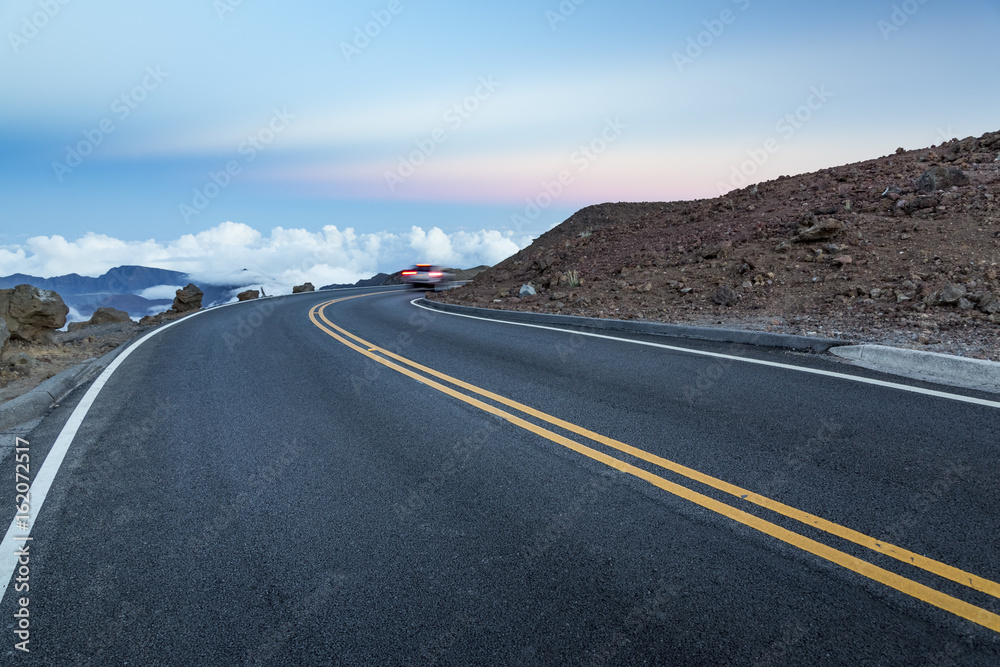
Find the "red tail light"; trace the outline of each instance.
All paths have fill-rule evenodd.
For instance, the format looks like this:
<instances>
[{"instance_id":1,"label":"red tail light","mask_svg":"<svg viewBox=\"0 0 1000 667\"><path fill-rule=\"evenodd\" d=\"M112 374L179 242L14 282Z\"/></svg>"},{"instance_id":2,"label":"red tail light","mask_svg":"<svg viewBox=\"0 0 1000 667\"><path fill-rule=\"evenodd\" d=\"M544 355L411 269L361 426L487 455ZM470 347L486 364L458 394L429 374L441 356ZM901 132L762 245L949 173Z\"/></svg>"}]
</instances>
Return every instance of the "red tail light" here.
<instances>
[{"instance_id":1,"label":"red tail light","mask_svg":"<svg viewBox=\"0 0 1000 667\"><path fill-rule=\"evenodd\" d=\"M401 275L416 275L417 272L412 270L407 270L409 271L403 271Z\"/></svg>"},{"instance_id":2,"label":"red tail light","mask_svg":"<svg viewBox=\"0 0 1000 667\"><path fill-rule=\"evenodd\" d=\"M430 272L429 275L431 277L440 277L443 275L442 272Z\"/></svg>"}]
</instances>

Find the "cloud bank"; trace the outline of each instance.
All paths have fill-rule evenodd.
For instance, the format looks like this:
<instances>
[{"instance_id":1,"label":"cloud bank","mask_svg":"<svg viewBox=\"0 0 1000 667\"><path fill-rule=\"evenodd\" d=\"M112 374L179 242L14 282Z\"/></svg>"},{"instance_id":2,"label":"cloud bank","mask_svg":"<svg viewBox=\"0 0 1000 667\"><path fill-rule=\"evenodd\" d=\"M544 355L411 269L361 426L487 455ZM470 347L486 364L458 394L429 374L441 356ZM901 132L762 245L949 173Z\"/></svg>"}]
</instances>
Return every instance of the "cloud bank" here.
<instances>
[{"instance_id":1,"label":"cloud bank","mask_svg":"<svg viewBox=\"0 0 1000 667\"><path fill-rule=\"evenodd\" d=\"M427 230L416 226L402 234L383 232L358 234L353 228L342 229L330 224L317 232L300 229L272 228L267 236L243 223L226 222L196 234L187 234L170 241L125 241L105 235L90 233L71 241L59 235L32 237L23 244L0 247L0 275L22 273L44 277L74 273L95 277L118 265L140 265L186 272L195 280L218 285L263 286L268 293L286 293L294 285L309 281L318 287L329 283L352 283L380 272L392 273L418 261L422 261L462 268L499 262L531 243L532 238L492 230L446 233L437 227Z\"/></svg>"}]
</instances>

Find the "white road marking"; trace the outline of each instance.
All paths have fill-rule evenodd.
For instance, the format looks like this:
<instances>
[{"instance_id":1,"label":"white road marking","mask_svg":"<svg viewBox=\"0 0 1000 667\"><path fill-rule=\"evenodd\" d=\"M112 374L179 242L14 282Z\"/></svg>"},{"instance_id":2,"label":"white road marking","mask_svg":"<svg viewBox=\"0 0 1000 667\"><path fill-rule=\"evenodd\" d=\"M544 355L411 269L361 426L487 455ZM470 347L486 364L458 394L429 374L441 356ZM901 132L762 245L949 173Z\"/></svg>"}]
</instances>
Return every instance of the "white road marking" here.
<instances>
[{"instance_id":1,"label":"white road marking","mask_svg":"<svg viewBox=\"0 0 1000 667\"><path fill-rule=\"evenodd\" d=\"M693 349L645 341L543 325L520 322L514 322L465 314L448 312L427 307L417 303L418 299L413 299L409 304L436 313L496 323L544 329L566 333L664 349L678 352L746 363L823 376L893 389L993 408L1000 408L1000 402L880 380L836 372L817 369L714 352Z\"/></svg>"}]
</instances>

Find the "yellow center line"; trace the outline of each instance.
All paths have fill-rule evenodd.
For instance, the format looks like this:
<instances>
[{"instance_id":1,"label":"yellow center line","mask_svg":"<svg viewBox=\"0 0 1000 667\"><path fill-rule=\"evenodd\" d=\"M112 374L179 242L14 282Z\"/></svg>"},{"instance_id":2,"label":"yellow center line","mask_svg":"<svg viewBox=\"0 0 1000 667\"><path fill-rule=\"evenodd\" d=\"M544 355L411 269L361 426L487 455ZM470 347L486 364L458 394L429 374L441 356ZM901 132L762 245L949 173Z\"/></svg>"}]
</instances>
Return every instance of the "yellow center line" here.
<instances>
[{"instance_id":1,"label":"yellow center line","mask_svg":"<svg viewBox=\"0 0 1000 667\"><path fill-rule=\"evenodd\" d=\"M310 320L325 333L352 349L388 367L457 399L500 417L514 424L606 465L644 480L664 490L892 588L1000 633L1000 616L884 569L682 486L527 421L510 413L473 398L390 361L379 354L390 357L430 375L588 438L782 514L952 580L993 595L1000 591L1000 585L939 562L920 556L780 503L588 430L423 366L366 341L331 322L324 313L326 306L369 294L327 301L312 308L309 313Z\"/></svg>"},{"instance_id":2,"label":"yellow center line","mask_svg":"<svg viewBox=\"0 0 1000 667\"><path fill-rule=\"evenodd\" d=\"M328 304L321 304L316 313L326 324L363 345L420 371L559 427L645 461L815 528L994 597L1000 598L1000 587L998 583L846 527L724 481L670 460L666 459L542 412L531 407L452 377L377 346L343 329L328 319L322 309Z\"/></svg>"}]
</instances>

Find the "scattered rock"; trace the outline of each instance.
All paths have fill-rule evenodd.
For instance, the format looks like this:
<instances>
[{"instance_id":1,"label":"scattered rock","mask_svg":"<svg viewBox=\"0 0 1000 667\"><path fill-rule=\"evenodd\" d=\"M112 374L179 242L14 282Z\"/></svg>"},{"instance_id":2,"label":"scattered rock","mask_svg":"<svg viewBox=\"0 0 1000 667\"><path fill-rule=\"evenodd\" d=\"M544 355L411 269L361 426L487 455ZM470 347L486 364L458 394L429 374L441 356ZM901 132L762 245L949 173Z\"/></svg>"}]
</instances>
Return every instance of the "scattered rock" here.
<instances>
[{"instance_id":1,"label":"scattered rock","mask_svg":"<svg viewBox=\"0 0 1000 667\"><path fill-rule=\"evenodd\" d=\"M65 325L69 310L59 295L55 291L41 289L27 284L23 284L10 289L0 290L0 316L5 320L10 338L34 342L47 342L51 340L53 332Z\"/></svg>"},{"instance_id":2,"label":"scattered rock","mask_svg":"<svg viewBox=\"0 0 1000 667\"><path fill-rule=\"evenodd\" d=\"M916 181L916 186L918 190L929 193L938 190L943 190L952 186L959 186L967 184L969 181L968 176L960 169L956 167L948 167L936 166L925 171Z\"/></svg>"},{"instance_id":3,"label":"scattered rock","mask_svg":"<svg viewBox=\"0 0 1000 667\"><path fill-rule=\"evenodd\" d=\"M191 282L187 286L176 291L176 295L171 310L176 313L185 313L199 310L202 306L203 291Z\"/></svg>"},{"instance_id":4,"label":"scattered rock","mask_svg":"<svg viewBox=\"0 0 1000 667\"><path fill-rule=\"evenodd\" d=\"M260 292L257 290L247 290L242 292L237 295L238 301L244 301L256 299L260 297Z\"/></svg>"},{"instance_id":5,"label":"scattered rock","mask_svg":"<svg viewBox=\"0 0 1000 667\"><path fill-rule=\"evenodd\" d=\"M1000 295L992 292L987 292L980 297L978 306L981 311L988 314L993 314L1000 313Z\"/></svg>"},{"instance_id":6,"label":"scattered rock","mask_svg":"<svg viewBox=\"0 0 1000 667\"><path fill-rule=\"evenodd\" d=\"M950 304L956 303L967 294L966 289L959 285L952 283L948 283L940 293L939 299L941 303Z\"/></svg>"},{"instance_id":7,"label":"scattered rock","mask_svg":"<svg viewBox=\"0 0 1000 667\"><path fill-rule=\"evenodd\" d=\"M31 376L35 370L39 368L42 364L39 360L22 351L11 355L8 360L8 364L23 375Z\"/></svg>"},{"instance_id":8,"label":"scattered rock","mask_svg":"<svg viewBox=\"0 0 1000 667\"><path fill-rule=\"evenodd\" d=\"M831 261L835 264L841 266L845 266L853 262L853 258L849 255L841 255L833 257Z\"/></svg>"},{"instance_id":9,"label":"scattered rock","mask_svg":"<svg viewBox=\"0 0 1000 667\"><path fill-rule=\"evenodd\" d=\"M559 291L555 291L550 296L550 300L554 301L558 301L567 298L567 293Z\"/></svg>"},{"instance_id":10,"label":"scattered rock","mask_svg":"<svg viewBox=\"0 0 1000 667\"><path fill-rule=\"evenodd\" d=\"M727 307L735 305L738 301L739 297L733 288L725 285L718 288L718 289L712 297L713 302L719 305Z\"/></svg>"},{"instance_id":11,"label":"scattered rock","mask_svg":"<svg viewBox=\"0 0 1000 667\"><path fill-rule=\"evenodd\" d=\"M728 257L729 252L732 247L732 243L727 241L717 246L712 246L701 250L698 254L703 259L709 259L724 258Z\"/></svg>"},{"instance_id":12,"label":"scattered rock","mask_svg":"<svg viewBox=\"0 0 1000 667\"><path fill-rule=\"evenodd\" d=\"M537 293L534 287L527 284L523 284L519 290L518 296L523 298L523 297L535 295Z\"/></svg>"},{"instance_id":13,"label":"scattered rock","mask_svg":"<svg viewBox=\"0 0 1000 667\"><path fill-rule=\"evenodd\" d=\"M307 282L301 285L294 286L292 292L294 294L312 292L316 290L314 286L311 282Z\"/></svg>"},{"instance_id":14,"label":"scattered rock","mask_svg":"<svg viewBox=\"0 0 1000 667\"><path fill-rule=\"evenodd\" d=\"M967 298L963 297L958 300L958 308L961 310L970 310L974 308L974 304Z\"/></svg>"},{"instance_id":15,"label":"scattered rock","mask_svg":"<svg viewBox=\"0 0 1000 667\"><path fill-rule=\"evenodd\" d=\"M843 223L833 218L830 218L816 223L804 230L798 233L792 240L796 242L809 242L829 239L834 237L840 233L845 227Z\"/></svg>"}]
</instances>

